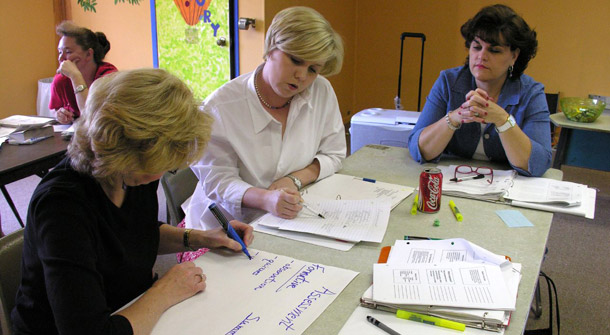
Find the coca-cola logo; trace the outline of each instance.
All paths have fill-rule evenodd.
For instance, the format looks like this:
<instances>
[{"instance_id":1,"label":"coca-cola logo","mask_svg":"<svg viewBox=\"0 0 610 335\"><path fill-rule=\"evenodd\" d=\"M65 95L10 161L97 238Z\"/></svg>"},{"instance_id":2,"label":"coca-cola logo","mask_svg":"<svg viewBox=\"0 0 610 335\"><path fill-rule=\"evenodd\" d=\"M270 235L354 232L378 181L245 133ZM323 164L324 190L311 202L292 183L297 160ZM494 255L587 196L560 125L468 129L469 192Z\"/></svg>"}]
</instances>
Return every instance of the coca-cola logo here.
<instances>
[{"instance_id":1,"label":"coca-cola logo","mask_svg":"<svg viewBox=\"0 0 610 335\"><path fill-rule=\"evenodd\" d=\"M440 189L440 179L441 178L437 177L430 176L428 182L429 197L426 203L429 208L435 210L437 209L439 205Z\"/></svg>"}]
</instances>

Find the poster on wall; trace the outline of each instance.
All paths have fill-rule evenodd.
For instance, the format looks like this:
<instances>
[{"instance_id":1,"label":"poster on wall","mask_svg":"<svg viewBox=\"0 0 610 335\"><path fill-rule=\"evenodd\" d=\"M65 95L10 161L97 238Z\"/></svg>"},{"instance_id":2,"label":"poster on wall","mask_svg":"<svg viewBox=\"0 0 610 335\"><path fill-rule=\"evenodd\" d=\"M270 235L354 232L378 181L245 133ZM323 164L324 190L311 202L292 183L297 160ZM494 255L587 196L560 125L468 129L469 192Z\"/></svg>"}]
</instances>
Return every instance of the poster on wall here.
<instances>
[{"instance_id":1,"label":"poster on wall","mask_svg":"<svg viewBox=\"0 0 610 335\"><path fill-rule=\"evenodd\" d=\"M229 6L230 0L151 0L151 18L153 34L153 54L155 67L163 68L183 79L193 91L197 99L204 99L216 89L231 79L230 30L230 13Z\"/></svg>"}]
</instances>

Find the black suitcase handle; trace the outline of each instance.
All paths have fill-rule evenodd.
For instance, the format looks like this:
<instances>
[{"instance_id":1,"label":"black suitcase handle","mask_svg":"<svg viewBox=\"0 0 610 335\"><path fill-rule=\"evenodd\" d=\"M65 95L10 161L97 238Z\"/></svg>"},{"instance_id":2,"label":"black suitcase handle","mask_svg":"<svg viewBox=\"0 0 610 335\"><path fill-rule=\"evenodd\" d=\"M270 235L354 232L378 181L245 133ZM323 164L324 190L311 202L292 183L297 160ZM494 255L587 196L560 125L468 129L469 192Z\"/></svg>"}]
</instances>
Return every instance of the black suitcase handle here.
<instances>
[{"instance_id":1,"label":"black suitcase handle","mask_svg":"<svg viewBox=\"0 0 610 335\"><path fill-rule=\"evenodd\" d=\"M417 111L420 111L421 95L422 81L423 65L424 47L424 43L426 39L425 35L423 33L419 33L403 32L401 35L401 43L400 58L399 69L398 86L398 90L397 95L395 99L395 109L402 109L401 101L400 97L401 89L402 71L403 55L404 39L408 37L411 38L421 38L422 40L421 52L420 69L419 85L418 96L418 107Z\"/></svg>"}]
</instances>

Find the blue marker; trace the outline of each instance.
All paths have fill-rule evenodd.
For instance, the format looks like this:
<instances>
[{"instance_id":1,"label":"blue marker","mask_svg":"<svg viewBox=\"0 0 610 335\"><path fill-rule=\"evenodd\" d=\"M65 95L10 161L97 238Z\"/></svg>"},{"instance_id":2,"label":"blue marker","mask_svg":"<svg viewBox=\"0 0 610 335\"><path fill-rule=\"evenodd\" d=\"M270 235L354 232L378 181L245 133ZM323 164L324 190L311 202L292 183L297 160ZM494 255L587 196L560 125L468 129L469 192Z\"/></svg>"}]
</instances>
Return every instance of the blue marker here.
<instances>
[{"instance_id":1,"label":"blue marker","mask_svg":"<svg viewBox=\"0 0 610 335\"><path fill-rule=\"evenodd\" d=\"M229 237L238 242L242 246L242 250L250 260L252 259L243 241L235 231L233 227L231 226L226 218L218 208L214 202L208 207L212 213L216 218L226 232Z\"/></svg>"},{"instance_id":2,"label":"blue marker","mask_svg":"<svg viewBox=\"0 0 610 335\"><path fill-rule=\"evenodd\" d=\"M354 177L355 179L359 179L366 182L374 183L377 181L374 179L368 178L364 178Z\"/></svg>"}]
</instances>

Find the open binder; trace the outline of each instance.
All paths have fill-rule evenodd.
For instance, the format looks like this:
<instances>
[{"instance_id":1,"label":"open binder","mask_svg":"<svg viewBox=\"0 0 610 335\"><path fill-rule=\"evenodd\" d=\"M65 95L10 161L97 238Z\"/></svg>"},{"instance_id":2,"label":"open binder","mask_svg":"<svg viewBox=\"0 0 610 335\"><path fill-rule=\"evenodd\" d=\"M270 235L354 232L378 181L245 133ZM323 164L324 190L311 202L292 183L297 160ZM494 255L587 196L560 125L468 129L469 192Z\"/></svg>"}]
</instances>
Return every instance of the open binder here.
<instances>
[{"instance_id":1,"label":"open binder","mask_svg":"<svg viewBox=\"0 0 610 335\"><path fill-rule=\"evenodd\" d=\"M372 285L365 291L360 300L360 305L363 307L390 312L395 314L398 310L403 310L437 317L465 324L467 327L497 332L501 332L509 325L511 312L509 310L438 306L425 304L396 304L384 302L374 298L374 290ZM507 257L494 254L474 244L465 241L466 247L457 247L462 251L467 250L464 254L472 254L471 261L490 263L501 264L502 273L509 295L516 299L519 283L521 279L521 264L510 262ZM377 264L387 263L392 247L389 246L382 248ZM460 243L459 239L444 240L454 245L450 242ZM404 259L404 254L400 254L395 257L400 259ZM423 247L429 248L430 244ZM436 254L441 253L432 252Z\"/></svg>"},{"instance_id":2,"label":"open binder","mask_svg":"<svg viewBox=\"0 0 610 335\"><path fill-rule=\"evenodd\" d=\"M437 306L411 305L398 305L382 303L374 301L371 286L363 295L360 300L360 305L364 307L390 312L395 314L399 309L423 314L438 317L445 319L462 323L468 327L498 332L508 326L510 318L510 312L506 311L488 310L461 308L453 308Z\"/></svg>"}]
</instances>

